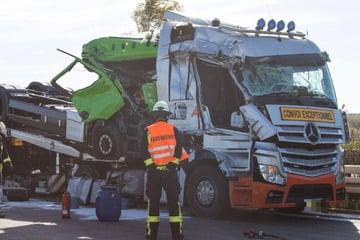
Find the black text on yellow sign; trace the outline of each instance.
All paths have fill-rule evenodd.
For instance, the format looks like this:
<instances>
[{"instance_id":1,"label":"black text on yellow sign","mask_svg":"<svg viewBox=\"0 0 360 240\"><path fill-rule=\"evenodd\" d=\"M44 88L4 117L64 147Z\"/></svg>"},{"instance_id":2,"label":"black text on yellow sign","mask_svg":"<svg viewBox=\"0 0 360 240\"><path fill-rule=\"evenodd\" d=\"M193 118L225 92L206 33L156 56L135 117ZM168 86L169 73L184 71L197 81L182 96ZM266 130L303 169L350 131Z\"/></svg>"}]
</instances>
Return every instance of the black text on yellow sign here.
<instances>
[{"instance_id":1,"label":"black text on yellow sign","mask_svg":"<svg viewBox=\"0 0 360 240\"><path fill-rule=\"evenodd\" d=\"M281 116L283 120L294 121L314 121L323 122L334 123L335 121L334 115L333 111L329 110L310 109L302 108L295 108L281 107L280 109L281 113Z\"/></svg>"}]
</instances>

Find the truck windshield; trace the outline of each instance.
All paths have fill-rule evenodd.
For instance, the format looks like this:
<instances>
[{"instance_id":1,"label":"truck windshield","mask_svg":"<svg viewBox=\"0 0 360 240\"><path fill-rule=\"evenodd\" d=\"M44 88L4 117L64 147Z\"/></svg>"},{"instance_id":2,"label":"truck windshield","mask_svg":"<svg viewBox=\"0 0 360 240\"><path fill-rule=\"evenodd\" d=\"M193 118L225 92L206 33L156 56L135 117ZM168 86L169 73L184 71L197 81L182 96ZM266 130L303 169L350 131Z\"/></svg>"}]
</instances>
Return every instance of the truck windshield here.
<instances>
[{"instance_id":1,"label":"truck windshield","mask_svg":"<svg viewBox=\"0 0 360 240\"><path fill-rule=\"evenodd\" d=\"M327 99L336 104L336 98L331 78L326 64L323 59L328 56L325 54L303 54L301 55L294 55L247 58L241 68L242 74L242 82L243 86L246 87L250 95L255 96L279 95L284 96L314 96Z\"/></svg>"}]
</instances>

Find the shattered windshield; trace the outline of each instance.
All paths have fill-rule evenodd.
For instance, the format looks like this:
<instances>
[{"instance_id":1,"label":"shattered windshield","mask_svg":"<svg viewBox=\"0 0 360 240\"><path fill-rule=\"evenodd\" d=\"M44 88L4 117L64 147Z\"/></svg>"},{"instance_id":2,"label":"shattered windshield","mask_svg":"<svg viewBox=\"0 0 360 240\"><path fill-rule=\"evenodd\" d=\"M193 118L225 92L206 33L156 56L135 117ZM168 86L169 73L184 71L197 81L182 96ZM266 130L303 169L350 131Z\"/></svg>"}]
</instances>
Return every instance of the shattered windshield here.
<instances>
[{"instance_id":1,"label":"shattered windshield","mask_svg":"<svg viewBox=\"0 0 360 240\"><path fill-rule=\"evenodd\" d=\"M314 96L329 99L331 102L336 103L336 98L331 78L324 60L320 54L305 54L301 55L280 56L257 58L247 58L242 67L242 83L247 89L250 94L254 96L276 95L291 96Z\"/></svg>"}]
</instances>

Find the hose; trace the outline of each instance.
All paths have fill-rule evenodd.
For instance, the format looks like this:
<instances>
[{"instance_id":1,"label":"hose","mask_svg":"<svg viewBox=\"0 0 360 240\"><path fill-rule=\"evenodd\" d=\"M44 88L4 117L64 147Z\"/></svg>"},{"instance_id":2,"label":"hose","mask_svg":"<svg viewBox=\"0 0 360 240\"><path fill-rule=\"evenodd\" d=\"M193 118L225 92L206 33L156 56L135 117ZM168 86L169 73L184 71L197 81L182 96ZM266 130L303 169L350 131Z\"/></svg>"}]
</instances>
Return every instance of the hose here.
<instances>
[{"instance_id":1,"label":"hose","mask_svg":"<svg viewBox=\"0 0 360 240\"><path fill-rule=\"evenodd\" d=\"M265 233L264 231L260 230L256 232L257 231L253 231L251 230L247 232L244 232L243 234L244 236L250 239L255 238L263 239L265 238L269 238L281 240L287 240L287 239L274 235Z\"/></svg>"}]
</instances>

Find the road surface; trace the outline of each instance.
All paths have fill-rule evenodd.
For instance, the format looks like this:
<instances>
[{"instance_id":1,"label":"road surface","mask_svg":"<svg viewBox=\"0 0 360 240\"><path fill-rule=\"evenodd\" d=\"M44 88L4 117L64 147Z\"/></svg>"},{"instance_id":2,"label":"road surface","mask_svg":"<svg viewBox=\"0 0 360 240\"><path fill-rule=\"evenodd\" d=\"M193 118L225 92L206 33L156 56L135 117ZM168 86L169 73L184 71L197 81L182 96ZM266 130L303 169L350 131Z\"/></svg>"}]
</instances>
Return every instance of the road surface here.
<instances>
[{"instance_id":1,"label":"road surface","mask_svg":"<svg viewBox=\"0 0 360 240\"><path fill-rule=\"evenodd\" d=\"M24 202L5 202L0 205L6 214L6 218L0 219L0 239L7 240L69 240L73 239L106 240L119 239L123 240L144 239L145 232L146 210L144 206L140 206L129 209L122 209L119 221L113 222L101 222L97 219L94 207L81 205L78 209L71 209L71 219L65 219L61 218L61 203L57 201L40 199L32 199ZM250 239L246 234L252 231L256 233L260 231L266 234L263 239L317 240L360 239L360 216L355 214L331 214L315 213L310 211L300 214L281 213L272 211L250 210L235 210L233 215L221 220L201 219L192 216L184 209L184 232L186 240L197 240L201 239L214 240ZM161 222L159 232L160 240L170 239L170 231L167 221L167 211L164 205L161 214Z\"/></svg>"}]
</instances>

